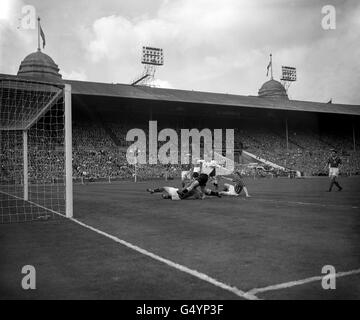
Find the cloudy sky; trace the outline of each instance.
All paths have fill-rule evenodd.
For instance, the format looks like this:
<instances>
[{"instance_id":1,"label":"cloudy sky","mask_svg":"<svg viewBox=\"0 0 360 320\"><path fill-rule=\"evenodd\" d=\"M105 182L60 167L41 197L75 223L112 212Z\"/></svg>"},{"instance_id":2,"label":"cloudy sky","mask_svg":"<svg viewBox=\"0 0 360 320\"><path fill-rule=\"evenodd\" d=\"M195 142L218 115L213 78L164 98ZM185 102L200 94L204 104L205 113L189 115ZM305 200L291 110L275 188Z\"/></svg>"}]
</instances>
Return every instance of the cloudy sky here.
<instances>
[{"instance_id":1,"label":"cloudy sky","mask_svg":"<svg viewBox=\"0 0 360 320\"><path fill-rule=\"evenodd\" d=\"M248 95L256 95L261 84L267 80L266 71L270 51L273 55L274 79L280 79L282 64L297 67L298 81L290 86L289 95L293 99L327 102L332 98L334 103L360 104L360 0L170 0L22 0L0 0L0 73L16 74L21 59L37 49L37 31L22 29L21 23L23 5L33 5L41 18L42 26L46 36L46 46L44 52L50 55L60 67L63 78L116 83L131 83L144 69L140 62L142 45L146 45L164 48L165 64L156 72L157 84L164 87ZM321 23L324 16L321 9L326 5L333 5L336 10L336 30L324 30Z\"/></svg>"}]
</instances>

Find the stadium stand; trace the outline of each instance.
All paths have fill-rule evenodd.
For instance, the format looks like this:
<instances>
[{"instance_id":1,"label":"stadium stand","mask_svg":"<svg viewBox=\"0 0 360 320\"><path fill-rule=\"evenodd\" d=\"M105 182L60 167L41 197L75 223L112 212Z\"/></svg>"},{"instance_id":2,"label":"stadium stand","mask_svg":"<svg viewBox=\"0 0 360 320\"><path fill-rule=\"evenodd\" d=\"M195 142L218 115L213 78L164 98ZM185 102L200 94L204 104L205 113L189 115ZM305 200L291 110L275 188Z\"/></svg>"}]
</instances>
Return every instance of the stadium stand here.
<instances>
[{"instance_id":1,"label":"stadium stand","mask_svg":"<svg viewBox=\"0 0 360 320\"><path fill-rule=\"evenodd\" d=\"M155 88L118 84L68 80L63 80L57 64L47 55L39 51L29 55L22 61L17 75L0 75L0 79L22 79L70 84L72 88L73 134L73 171L75 180L132 179L135 168L127 162L126 151L131 142L125 141L126 133L133 128L141 128L147 132L148 120L158 120L158 132L163 128L173 128L179 133L181 128L201 128L235 128L235 150L239 156L236 160L240 168L245 162L241 155L241 150L245 150L257 157L294 171L300 171L304 176L327 175L326 162L330 151L333 147L339 151L343 162L341 173L345 175L360 175L360 156L358 142L360 138L358 130L360 110L358 106L291 100L280 82L272 79L262 85L257 96L248 96L218 93ZM138 176L143 179L158 178L171 175L179 175L180 165L168 167L161 165L138 165ZM30 175L41 167L42 180L53 180L50 163L60 164L63 159L57 158L55 150L48 149L43 156L43 163L30 163ZM17 158L8 154L22 148L4 148L0 146L1 170L1 179L22 179L17 177L11 177L11 163L7 160ZM285 121L287 130L285 134Z\"/></svg>"},{"instance_id":2,"label":"stadium stand","mask_svg":"<svg viewBox=\"0 0 360 320\"><path fill-rule=\"evenodd\" d=\"M307 130L291 132L289 139L289 146L287 150L285 137L278 133L274 132L269 128L251 128L236 130L235 145L239 146L257 156L292 170L298 170L307 176L326 175L327 171L325 167L330 148L335 148L339 151L343 162L342 175L360 175L360 152L352 150L351 140L330 132L321 132L321 135ZM90 181L114 179L132 179L134 171L133 166L129 165L126 159L126 151L130 143L125 140L127 131L138 126L112 122L107 124L121 143L117 146L106 131L99 124L84 121L73 123L73 173L75 179L85 179ZM57 153L52 150L43 151L42 163L29 163L30 177L34 171L42 175L41 179L45 181L51 181L51 166L58 163L59 167L63 165L61 157L57 157ZM169 169L160 164L154 165L138 166L138 176L142 179L163 178L165 170L173 175L179 175L180 166L173 166ZM6 159L20 158L9 154L22 148L9 148L0 152L1 162L1 173L2 179L17 179L11 176L11 164ZM29 159L34 158L30 155Z\"/></svg>"},{"instance_id":3,"label":"stadium stand","mask_svg":"<svg viewBox=\"0 0 360 320\"><path fill-rule=\"evenodd\" d=\"M320 136L308 131L299 131L291 133L289 146L287 150L285 137L273 132L269 128L247 129L238 130L235 139L235 145L242 145L244 149L260 157L292 170L299 170L308 176L321 175L326 175L327 171L325 167L330 148L337 148L340 152L343 162L343 174L352 175L360 174L359 152L353 151L351 141L347 140L342 137L325 133ZM123 123L112 122L108 124L120 142L120 147L116 145L102 128L84 123L74 124L73 134L74 164L74 176L78 178L82 176L91 179L104 179L110 177L114 178L127 179L131 178L134 169L126 161L126 151L130 143L125 140L127 131L135 127L141 128L141 125L127 126ZM164 177L164 165L159 165L139 166L138 175L144 179ZM174 166L173 171L177 172L181 169Z\"/></svg>"}]
</instances>

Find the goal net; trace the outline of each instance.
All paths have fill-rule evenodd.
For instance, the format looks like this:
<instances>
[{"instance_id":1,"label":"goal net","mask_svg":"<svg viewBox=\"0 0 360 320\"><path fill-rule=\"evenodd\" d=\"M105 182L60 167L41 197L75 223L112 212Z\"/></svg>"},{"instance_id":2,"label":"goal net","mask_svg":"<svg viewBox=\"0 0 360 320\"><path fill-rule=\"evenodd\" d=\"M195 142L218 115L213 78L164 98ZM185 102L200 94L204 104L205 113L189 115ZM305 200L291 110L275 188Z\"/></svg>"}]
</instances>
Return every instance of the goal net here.
<instances>
[{"instance_id":1,"label":"goal net","mask_svg":"<svg viewBox=\"0 0 360 320\"><path fill-rule=\"evenodd\" d=\"M46 220L60 216L72 217L72 184L71 117L71 90L69 85L55 85L47 83L5 78L0 80L0 223L22 222L37 220Z\"/></svg>"}]
</instances>

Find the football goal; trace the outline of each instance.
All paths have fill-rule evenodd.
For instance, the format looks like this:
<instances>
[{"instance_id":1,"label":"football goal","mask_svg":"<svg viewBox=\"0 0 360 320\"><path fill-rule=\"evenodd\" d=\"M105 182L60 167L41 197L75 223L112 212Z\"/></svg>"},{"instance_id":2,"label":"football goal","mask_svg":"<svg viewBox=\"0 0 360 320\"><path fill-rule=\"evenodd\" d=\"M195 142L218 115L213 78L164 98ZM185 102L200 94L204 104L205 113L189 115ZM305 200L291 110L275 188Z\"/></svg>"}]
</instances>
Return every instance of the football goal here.
<instances>
[{"instance_id":1,"label":"football goal","mask_svg":"<svg viewBox=\"0 0 360 320\"><path fill-rule=\"evenodd\" d=\"M72 197L72 144L71 121L71 89L70 85L54 84L10 78L0 78L0 223L23 222L37 220L45 220L60 216L72 217L73 212Z\"/></svg>"}]
</instances>

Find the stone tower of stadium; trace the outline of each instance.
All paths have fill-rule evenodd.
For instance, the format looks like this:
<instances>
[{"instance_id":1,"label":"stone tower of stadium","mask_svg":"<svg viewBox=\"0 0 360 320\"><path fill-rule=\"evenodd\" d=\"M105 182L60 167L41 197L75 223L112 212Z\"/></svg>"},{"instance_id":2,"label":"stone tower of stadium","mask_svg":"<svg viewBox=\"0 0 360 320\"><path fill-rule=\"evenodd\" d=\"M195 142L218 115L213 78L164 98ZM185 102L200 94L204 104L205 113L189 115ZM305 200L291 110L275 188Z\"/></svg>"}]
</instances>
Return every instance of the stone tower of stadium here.
<instances>
[{"instance_id":1,"label":"stone tower of stadium","mask_svg":"<svg viewBox=\"0 0 360 320\"><path fill-rule=\"evenodd\" d=\"M263 84L261 88L259 89L258 94L259 97L270 98L276 98L289 99L286 90L282 84L278 81L271 79Z\"/></svg>"},{"instance_id":2,"label":"stone tower of stadium","mask_svg":"<svg viewBox=\"0 0 360 320\"><path fill-rule=\"evenodd\" d=\"M58 66L51 57L44 53L39 49L37 51L27 55L21 63L17 74L19 77L26 78L30 80L35 80L49 82L62 82L62 76L59 72Z\"/></svg>"}]
</instances>

